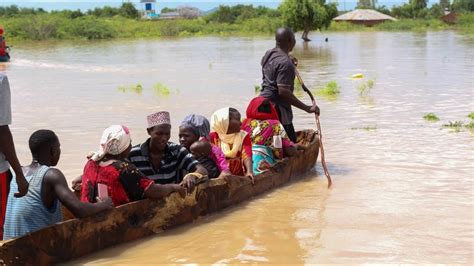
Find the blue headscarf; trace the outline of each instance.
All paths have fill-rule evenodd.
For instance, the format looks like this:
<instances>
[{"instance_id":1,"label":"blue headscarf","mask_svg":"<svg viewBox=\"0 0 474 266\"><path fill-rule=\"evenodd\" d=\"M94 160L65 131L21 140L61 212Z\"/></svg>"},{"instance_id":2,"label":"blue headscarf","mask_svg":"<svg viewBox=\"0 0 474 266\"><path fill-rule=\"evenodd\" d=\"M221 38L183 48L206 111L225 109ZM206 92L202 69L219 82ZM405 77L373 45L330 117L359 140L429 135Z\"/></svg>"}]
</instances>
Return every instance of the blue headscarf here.
<instances>
[{"instance_id":1,"label":"blue headscarf","mask_svg":"<svg viewBox=\"0 0 474 266\"><path fill-rule=\"evenodd\" d=\"M193 133L199 137L199 138L203 137L207 139L209 139L210 129L210 124L207 118L201 115L192 114L187 116L186 116L180 126L181 127L187 128L193 131Z\"/></svg>"}]
</instances>

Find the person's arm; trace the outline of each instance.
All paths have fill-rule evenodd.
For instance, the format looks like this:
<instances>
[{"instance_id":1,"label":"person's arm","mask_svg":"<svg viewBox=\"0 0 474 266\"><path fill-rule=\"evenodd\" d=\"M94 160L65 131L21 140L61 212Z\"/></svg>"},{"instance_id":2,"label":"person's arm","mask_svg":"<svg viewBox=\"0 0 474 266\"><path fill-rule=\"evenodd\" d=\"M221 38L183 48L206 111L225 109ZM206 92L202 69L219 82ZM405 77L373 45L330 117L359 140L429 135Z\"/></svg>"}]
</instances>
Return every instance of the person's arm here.
<instances>
[{"instance_id":1,"label":"person's arm","mask_svg":"<svg viewBox=\"0 0 474 266\"><path fill-rule=\"evenodd\" d=\"M46 185L50 186L56 195L59 200L66 208L72 212L75 217L81 218L93 215L102 211L109 210L114 208L112 201L109 197L100 202L94 204L92 203L81 202L73 193L68 187L65 177L62 172L54 168L50 168L44 177L44 182L46 182Z\"/></svg>"},{"instance_id":2,"label":"person's arm","mask_svg":"<svg viewBox=\"0 0 474 266\"><path fill-rule=\"evenodd\" d=\"M178 184L169 184L163 185L155 184L151 184L145 191L145 196L146 198L155 199L159 199L165 197L174 192L179 192L180 196L184 198L186 193L186 189L182 186Z\"/></svg>"},{"instance_id":3,"label":"person's arm","mask_svg":"<svg viewBox=\"0 0 474 266\"><path fill-rule=\"evenodd\" d=\"M192 193L194 189L196 184L199 181L207 180L208 179L207 175L208 175L207 169L198 163L194 164L190 169L189 172L183 179L181 183L181 185L185 187L186 188L188 193Z\"/></svg>"},{"instance_id":4,"label":"person's arm","mask_svg":"<svg viewBox=\"0 0 474 266\"><path fill-rule=\"evenodd\" d=\"M130 200L134 201L143 199L144 197L152 199L157 199L165 197L174 192L178 192L183 198L185 194L185 189L177 184L171 184L163 185L155 184L153 180L149 179L138 170L135 165L128 163L123 163L119 166L120 170L120 181L126 192Z\"/></svg>"},{"instance_id":5,"label":"person's arm","mask_svg":"<svg viewBox=\"0 0 474 266\"><path fill-rule=\"evenodd\" d=\"M75 191L81 191L82 189L82 176L84 175L81 175L76 177L71 181L72 185L72 189Z\"/></svg>"},{"instance_id":6,"label":"person's arm","mask_svg":"<svg viewBox=\"0 0 474 266\"><path fill-rule=\"evenodd\" d=\"M230 173L229 166L227 160L226 162L225 156L221 149L218 147L212 144L212 152L211 157L216 164L218 168L221 173L223 172L231 174Z\"/></svg>"},{"instance_id":7,"label":"person's arm","mask_svg":"<svg viewBox=\"0 0 474 266\"><path fill-rule=\"evenodd\" d=\"M16 180L18 187L18 191L13 195L16 197L21 197L25 195L28 191L28 187L29 185L25 178L21 168L21 166L17 157L15 149L12 135L8 125L3 125L5 126L0 126L0 151L4 154L6 159L15 172Z\"/></svg>"},{"instance_id":8,"label":"person's arm","mask_svg":"<svg viewBox=\"0 0 474 266\"><path fill-rule=\"evenodd\" d=\"M178 161L178 165L182 165L182 169L186 170L188 173L182 180L180 184L186 188L188 193L191 193L194 189L195 186L199 179L199 181L207 180L208 171L201 165L199 163L184 147L181 147L178 156L179 160Z\"/></svg>"},{"instance_id":9,"label":"person's arm","mask_svg":"<svg viewBox=\"0 0 474 266\"><path fill-rule=\"evenodd\" d=\"M252 144L249 133L244 138L242 144L242 159L245 169L245 176L249 177L251 180L253 185L254 181L253 165L252 156Z\"/></svg>"},{"instance_id":10,"label":"person's arm","mask_svg":"<svg viewBox=\"0 0 474 266\"><path fill-rule=\"evenodd\" d=\"M277 67L277 75L276 80L278 88L278 92L279 96L285 100L289 104L309 113L313 113L316 112L319 116L319 108L313 102L312 106L305 104L298 99L293 93L290 89L294 86L295 74L295 67L291 61L281 62Z\"/></svg>"},{"instance_id":11,"label":"person's arm","mask_svg":"<svg viewBox=\"0 0 474 266\"><path fill-rule=\"evenodd\" d=\"M319 107L315 104L311 105L307 105L302 102L294 95L289 86L282 85L278 85L278 93L280 97L293 106L294 106L308 113L315 113L319 115L320 113Z\"/></svg>"}]
</instances>

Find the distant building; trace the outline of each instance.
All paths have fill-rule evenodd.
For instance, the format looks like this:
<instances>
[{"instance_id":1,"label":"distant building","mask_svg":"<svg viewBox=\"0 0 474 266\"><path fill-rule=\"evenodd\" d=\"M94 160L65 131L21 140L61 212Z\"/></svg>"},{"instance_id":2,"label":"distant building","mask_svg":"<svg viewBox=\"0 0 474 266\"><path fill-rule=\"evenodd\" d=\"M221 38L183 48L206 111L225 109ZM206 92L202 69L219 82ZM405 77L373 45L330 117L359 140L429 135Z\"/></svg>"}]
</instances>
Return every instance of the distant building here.
<instances>
[{"instance_id":1,"label":"distant building","mask_svg":"<svg viewBox=\"0 0 474 266\"><path fill-rule=\"evenodd\" d=\"M156 0L140 0L140 2L142 9L142 17L146 19L155 19L159 17L159 14L156 13Z\"/></svg>"},{"instance_id":2,"label":"distant building","mask_svg":"<svg viewBox=\"0 0 474 266\"><path fill-rule=\"evenodd\" d=\"M356 24L360 24L370 26L381 23L388 20L395 21L397 20L392 17L374 10L370 9L357 9L350 12L341 15L333 19L334 21L338 22L343 21L350 22Z\"/></svg>"},{"instance_id":3,"label":"distant building","mask_svg":"<svg viewBox=\"0 0 474 266\"><path fill-rule=\"evenodd\" d=\"M161 13L159 18L162 19L193 19L198 18L201 14L200 10L194 7L184 6L176 8L176 11Z\"/></svg>"},{"instance_id":4,"label":"distant building","mask_svg":"<svg viewBox=\"0 0 474 266\"><path fill-rule=\"evenodd\" d=\"M447 11L449 12L445 12L445 15L441 17L441 20L446 23L449 24L456 24L458 19L458 17L457 13Z\"/></svg>"}]
</instances>

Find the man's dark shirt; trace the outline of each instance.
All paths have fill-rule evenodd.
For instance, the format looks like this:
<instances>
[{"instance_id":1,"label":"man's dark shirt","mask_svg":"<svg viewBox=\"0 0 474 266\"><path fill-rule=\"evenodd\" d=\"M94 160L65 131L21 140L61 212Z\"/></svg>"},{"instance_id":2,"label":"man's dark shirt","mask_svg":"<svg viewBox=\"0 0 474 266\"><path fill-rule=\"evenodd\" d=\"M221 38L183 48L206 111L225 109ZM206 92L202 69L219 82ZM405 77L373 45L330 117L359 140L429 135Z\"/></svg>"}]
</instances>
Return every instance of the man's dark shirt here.
<instances>
[{"instance_id":1,"label":"man's dark shirt","mask_svg":"<svg viewBox=\"0 0 474 266\"><path fill-rule=\"evenodd\" d=\"M262 89L260 96L267 98L275 104L278 108L281 123L284 125L288 125L292 123L293 115L291 105L278 95L278 85L288 87L293 93L294 87L295 71L295 67L289 56L279 48L276 47L267 51L261 60L262 70Z\"/></svg>"},{"instance_id":2,"label":"man's dark shirt","mask_svg":"<svg viewBox=\"0 0 474 266\"><path fill-rule=\"evenodd\" d=\"M149 152L149 148L150 138L148 138L146 142L133 147L129 155L129 159L144 175L160 184L179 183L181 182L184 176L184 172L194 172L199 163L185 148L178 144L168 142L163 159L162 158L160 169L155 169L150 161Z\"/></svg>"}]
</instances>

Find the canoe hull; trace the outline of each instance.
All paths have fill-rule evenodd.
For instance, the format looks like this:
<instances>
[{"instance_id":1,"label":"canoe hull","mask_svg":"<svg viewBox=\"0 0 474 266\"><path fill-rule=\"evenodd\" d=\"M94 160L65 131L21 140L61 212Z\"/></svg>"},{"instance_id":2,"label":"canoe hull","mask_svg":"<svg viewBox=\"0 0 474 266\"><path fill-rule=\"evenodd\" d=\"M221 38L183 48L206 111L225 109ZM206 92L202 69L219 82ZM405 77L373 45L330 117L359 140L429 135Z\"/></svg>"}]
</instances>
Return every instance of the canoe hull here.
<instances>
[{"instance_id":1,"label":"canoe hull","mask_svg":"<svg viewBox=\"0 0 474 266\"><path fill-rule=\"evenodd\" d=\"M29 234L22 237L0 243L0 263L11 264L37 264L41 265L67 261L101 250L108 247L142 238L149 235L158 233L170 228L191 222L199 217L239 203L271 189L300 178L306 173L313 169L317 159L319 148L316 132L308 130L298 133L300 139L307 143L307 149L300 155L279 162L271 171L265 172L255 177L255 182L253 186L248 178L240 177L232 177L229 182L221 179L214 179L197 187L194 192L183 200L175 193L165 199L157 200L144 200L123 205L109 212L86 218L68 220Z\"/></svg>"}]
</instances>

